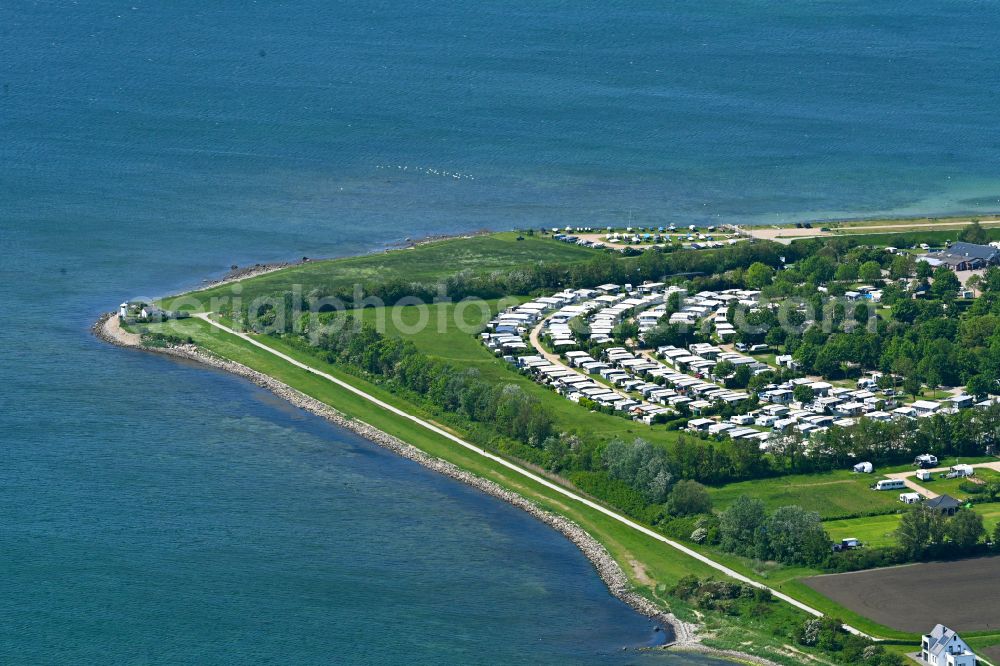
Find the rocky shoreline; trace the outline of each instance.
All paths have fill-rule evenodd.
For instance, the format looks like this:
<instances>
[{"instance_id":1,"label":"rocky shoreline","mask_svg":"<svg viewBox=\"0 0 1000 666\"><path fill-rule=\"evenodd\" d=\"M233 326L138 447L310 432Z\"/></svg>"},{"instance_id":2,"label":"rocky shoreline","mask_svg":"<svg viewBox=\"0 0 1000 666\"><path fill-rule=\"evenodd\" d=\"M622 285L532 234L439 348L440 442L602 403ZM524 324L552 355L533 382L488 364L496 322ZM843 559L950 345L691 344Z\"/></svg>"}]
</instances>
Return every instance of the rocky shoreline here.
<instances>
[{"instance_id":1,"label":"rocky shoreline","mask_svg":"<svg viewBox=\"0 0 1000 666\"><path fill-rule=\"evenodd\" d=\"M154 352L198 362L242 377L300 408L328 420L429 469L464 483L519 508L561 533L574 543L593 565L611 593L638 612L656 621L668 636L663 646L702 653L747 663L770 665L774 663L756 656L710 648L701 643L695 632L696 627L664 612L649 600L633 591L625 573L603 545L578 525L564 517L545 510L529 500L489 480L466 471L449 462L431 455L365 422L348 417L329 406L271 377L238 363L214 355L192 344L160 348L144 347L137 335L123 331L114 313L105 313L91 328L95 336L112 345Z\"/></svg>"}]
</instances>

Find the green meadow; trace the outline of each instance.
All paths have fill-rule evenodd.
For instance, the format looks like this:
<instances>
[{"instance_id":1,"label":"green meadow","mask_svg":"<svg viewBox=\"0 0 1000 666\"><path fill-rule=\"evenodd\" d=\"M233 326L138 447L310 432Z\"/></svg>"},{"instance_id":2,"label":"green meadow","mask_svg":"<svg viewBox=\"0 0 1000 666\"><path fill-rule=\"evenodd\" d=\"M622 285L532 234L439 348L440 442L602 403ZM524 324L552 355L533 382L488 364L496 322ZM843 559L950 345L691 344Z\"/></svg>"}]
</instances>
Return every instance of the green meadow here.
<instances>
[{"instance_id":1,"label":"green meadow","mask_svg":"<svg viewBox=\"0 0 1000 666\"><path fill-rule=\"evenodd\" d=\"M478 236L431 241L406 249L396 249L359 256L312 261L241 281L241 297L245 303L259 297L288 292L300 286L304 295L313 292L324 295L352 289L354 285L395 279L410 282L433 282L464 272L482 274L541 263L571 263L599 257L599 251L553 240L545 236L519 236L515 231ZM220 285L186 294L183 301L176 297L164 299L161 305L168 309L206 310L212 298L227 299L232 297L232 285ZM202 307L191 307L190 296L202 302Z\"/></svg>"},{"instance_id":2,"label":"green meadow","mask_svg":"<svg viewBox=\"0 0 1000 666\"><path fill-rule=\"evenodd\" d=\"M872 513L885 513L894 511L899 508L898 493L872 491L869 487L879 476L858 474L844 470L820 474L794 475L740 482L710 489L716 509L724 509L742 494L760 498L769 511L788 505L798 505L808 510L818 512L822 518L826 519Z\"/></svg>"}]
</instances>

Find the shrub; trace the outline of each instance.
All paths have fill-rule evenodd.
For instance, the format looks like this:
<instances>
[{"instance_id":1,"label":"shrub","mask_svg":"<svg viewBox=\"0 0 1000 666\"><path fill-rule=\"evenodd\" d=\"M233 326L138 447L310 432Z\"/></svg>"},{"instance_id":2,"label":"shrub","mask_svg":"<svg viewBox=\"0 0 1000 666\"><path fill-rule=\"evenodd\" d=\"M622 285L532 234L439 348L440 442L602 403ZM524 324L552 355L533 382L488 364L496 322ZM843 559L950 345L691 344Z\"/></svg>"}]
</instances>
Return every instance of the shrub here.
<instances>
[{"instance_id":1,"label":"shrub","mask_svg":"<svg viewBox=\"0 0 1000 666\"><path fill-rule=\"evenodd\" d=\"M973 483L969 481L964 481L959 484L959 490L967 494L976 495L981 494L985 492L985 487L980 484Z\"/></svg>"},{"instance_id":2,"label":"shrub","mask_svg":"<svg viewBox=\"0 0 1000 666\"><path fill-rule=\"evenodd\" d=\"M668 536L678 539L689 539L691 534L696 530L696 519L692 517L677 517L665 516L658 526L662 532Z\"/></svg>"},{"instance_id":3,"label":"shrub","mask_svg":"<svg viewBox=\"0 0 1000 666\"><path fill-rule=\"evenodd\" d=\"M692 480L681 480L676 483L669 496L667 503L667 511L673 516L683 516L712 513L712 499L704 485Z\"/></svg>"}]
</instances>

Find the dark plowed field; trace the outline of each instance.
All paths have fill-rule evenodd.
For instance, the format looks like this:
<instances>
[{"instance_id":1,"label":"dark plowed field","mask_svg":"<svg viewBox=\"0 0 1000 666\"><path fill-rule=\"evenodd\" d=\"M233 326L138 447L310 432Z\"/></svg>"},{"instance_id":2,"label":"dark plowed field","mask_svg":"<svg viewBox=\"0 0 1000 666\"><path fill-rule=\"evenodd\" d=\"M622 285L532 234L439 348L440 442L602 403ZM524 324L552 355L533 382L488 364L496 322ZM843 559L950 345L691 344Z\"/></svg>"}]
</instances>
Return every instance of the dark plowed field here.
<instances>
[{"instance_id":1,"label":"dark plowed field","mask_svg":"<svg viewBox=\"0 0 1000 666\"><path fill-rule=\"evenodd\" d=\"M976 631L1000 628L1000 557L986 557L946 563L928 563L843 574L826 575L805 579L807 585L844 606L883 625L902 631L923 633L939 622L959 631Z\"/></svg>"}]
</instances>

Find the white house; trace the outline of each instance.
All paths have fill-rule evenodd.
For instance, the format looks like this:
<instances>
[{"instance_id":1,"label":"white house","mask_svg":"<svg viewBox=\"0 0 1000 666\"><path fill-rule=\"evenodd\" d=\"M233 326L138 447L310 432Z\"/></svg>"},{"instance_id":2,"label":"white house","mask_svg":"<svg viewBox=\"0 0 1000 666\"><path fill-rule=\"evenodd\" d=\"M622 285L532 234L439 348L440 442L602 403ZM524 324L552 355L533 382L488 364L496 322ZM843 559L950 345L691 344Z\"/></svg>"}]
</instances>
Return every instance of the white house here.
<instances>
[{"instance_id":1,"label":"white house","mask_svg":"<svg viewBox=\"0 0 1000 666\"><path fill-rule=\"evenodd\" d=\"M977 662L976 656L956 632L938 623L929 634L922 636L921 647L921 659L932 666L976 666Z\"/></svg>"},{"instance_id":2,"label":"white house","mask_svg":"<svg viewBox=\"0 0 1000 666\"><path fill-rule=\"evenodd\" d=\"M163 311L154 305L148 304L144 305L140 313L143 318L152 319L158 318L163 316Z\"/></svg>"}]
</instances>

